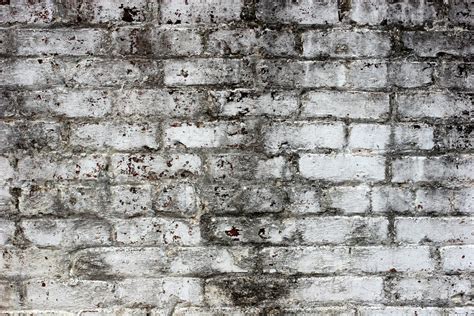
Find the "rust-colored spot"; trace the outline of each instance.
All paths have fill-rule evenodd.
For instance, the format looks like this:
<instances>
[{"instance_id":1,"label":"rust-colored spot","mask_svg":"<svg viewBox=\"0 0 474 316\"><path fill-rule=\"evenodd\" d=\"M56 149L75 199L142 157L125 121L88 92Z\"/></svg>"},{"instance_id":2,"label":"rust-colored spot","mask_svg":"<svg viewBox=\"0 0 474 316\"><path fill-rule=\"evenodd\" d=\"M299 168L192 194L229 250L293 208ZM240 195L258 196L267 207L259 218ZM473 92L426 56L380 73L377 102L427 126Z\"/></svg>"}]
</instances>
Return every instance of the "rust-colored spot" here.
<instances>
[{"instance_id":1,"label":"rust-colored spot","mask_svg":"<svg viewBox=\"0 0 474 316\"><path fill-rule=\"evenodd\" d=\"M239 232L240 230L233 226L232 227L230 230L226 230L225 232L227 236L234 237L239 236L240 234Z\"/></svg>"},{"instance_id":2,"label":"rust-colored spot","mask_svg":"<svg viewBox=\"0 0 474 316\"><path fill-rule=\"evenodd\" d=\"M398 272L397 271L395 268L391 268L389 271L389 272L394 273Z\"/></svg>"},{"instance_id":3,"label":"rust-colored spot","mask_svg":"<svg viewBox=\"0 0 474 316\"><path fill-rule=\"evenodd\" d=\"M10 0L0 0L0 5L9 5L10 4Z\"/></svg>"}]
</instances>

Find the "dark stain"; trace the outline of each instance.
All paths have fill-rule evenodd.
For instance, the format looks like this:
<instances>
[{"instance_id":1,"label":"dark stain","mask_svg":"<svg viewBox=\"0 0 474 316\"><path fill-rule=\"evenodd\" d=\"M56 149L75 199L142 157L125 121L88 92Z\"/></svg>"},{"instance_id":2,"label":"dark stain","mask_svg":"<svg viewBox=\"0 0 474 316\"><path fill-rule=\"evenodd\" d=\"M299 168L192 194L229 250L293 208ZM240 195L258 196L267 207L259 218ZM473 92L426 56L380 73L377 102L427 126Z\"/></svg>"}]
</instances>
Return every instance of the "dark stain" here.
<instances>
[{"instance_id":1,"label":"dark stain","mask_svg":"<svg viewBox=\"0 0 474 316\"><path fill-rule=\"evenodd\" d=\"M253 306L267 302L271 302L273 303L278 300L287 296L295 281L289 278L282 279L268 278L255 278L246 277L242 278L222 279L210 281L220 288L223 292L229 296L232 301L232 304L236 306Z\"/></svg>"},{"instance_id":2,"label":"dark stain","mask_svg":"<svg viewBox=\"0 0 474 316\"><path fill-rule=\"evenodd\" d=\"M9 5L10 4L10 0L0 0L0 5Z\"/></svg>"},{"instance_id":3,"label":"dark stain","mask_svg":"<svg viewBox=\"0 0 474 316\"><path fill-rule=\"evenodd\" d=\"M131 8L127 7L124 7L123 10L122 20L126 22L133 22L135 17L137 16L139 12L136 8L136 7Z\"/></svg>"}]
</instances>

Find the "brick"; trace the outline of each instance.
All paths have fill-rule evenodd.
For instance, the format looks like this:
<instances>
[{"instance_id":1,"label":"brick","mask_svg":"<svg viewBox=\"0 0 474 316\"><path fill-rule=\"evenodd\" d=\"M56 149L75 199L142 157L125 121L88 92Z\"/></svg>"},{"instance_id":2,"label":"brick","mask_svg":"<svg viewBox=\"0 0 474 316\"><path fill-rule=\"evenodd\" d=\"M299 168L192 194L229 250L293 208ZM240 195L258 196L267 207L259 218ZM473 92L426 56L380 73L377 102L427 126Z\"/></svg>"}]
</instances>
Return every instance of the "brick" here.
<instances>
[{"instance_id":1,"label":"brick","mask_svg":"<svg viewBox=\"0 0 474 316\"><path fill-rule=\"evenodd\" d=\"M289 206L288 205L287 210L295 214L309 214L320 213L324 211L321 204L321 193L319 189L311 186L293 186L287 191Z\"/></svg>"},{"instance_id":2,"label":"brick","mask_svg":"<svg viewBox=\"0 0 474 316\"><path fill-rule=\"evenodd\" d=\"M6 219L1 219L0 222L0 245L6 245L12 243L12 242L14 238L16 228L14 222Z\"/></svg>"},{"instance_id":3,"label":"brick","mask_svg":"<svg viewBox=\"0 0 474 316\"><path fill-rule=\"evenodd\" d=\"M164 183L152 191L152 206L154 211L169 213L177 213L186 216L194 216L198 210L198 204L199 196L194 186L188 183L174 182L170 182L168 183Z\"/></svg>"},{"instance_id":4,"label":"brick","mask_svg":"<svg viewBox=\"0 0 474 316\"><path fill-rule=\"evenodd\" d=\"M316 123L301 122L292 124L284 123L276 123L265 127L263 131L264 145L265 149L271 153L287 150L310 150L322 148L342 148L344 140L344 127L342 123Z\"/></svg>"},{"instance_id":5,"label":"brick","mask_svg":"<svg viewBox=\"0 0 474 316\"><path fill-rule=\"evenodd\" d=\"M165 24L190 24L213 23L223 23L235 21L239 21L242 9L242 4L240 0L231 0L225 3L215 0L208 1L204 3L198 3L188 2L184 0L180 0L176 1L166 1L161 4L160 11L161 23Z\"/></svg>"},{"instance_id":6,"label":"brick","mask_svg":"<svg viewBox=\"0 0 474 316\"><path fill-rule=\"evenodd\" d=\"M110 226L107 222L99 220L60 220L40 219L38 220L22 220L21 227L25 238L34 245L41 247L76 248L81 248L87 246L94 246L110 244L110 237L111 231Z\"/></svg>"},{"instance_id":7,"label":"brick","mask_svg":"<svg viewBox=\"0 0 474 316\"><path fill-rule=\"evenodd\" d=\"M452 1L449 6L448 13L448 18L450 22L456 25L473 25L473 21L472 19L474 15L471 9L470 8L469 3L467 3L463 1Z\"/></svg>"},{"instance_id":8,"label":"brick","mask_svg":"<svg viewBox=\"0 0 474 316\"><path fill-rule=\"evenodd\" d=\"M461 119L463 118L468 119L474 115L472 111L472 101L471 96L467 95L450 93L451 92L438 92L434 91L429 93L423 92L403 93L397 94L396 99L399 116L403 119L410 120L414 120L426 118L444 119L455 118Z\"/></svg>"},{"instance_id":9,"label":"brick","mask_svg":"<svg viewBox=\"0 0 474 316\"><path fill-rule=\"evenodd\" d=\"M324 91L311 91L302 95L302 104L301 117L329 117L363 119L371 119L375 120L388 118L389 108L389 99L388 94L367 92L346 92Z\"/></svg>"},{"instance_id":10,"label":"brick","mask_svg":"<svg viewBox=\"0 0 474 316\"><path fill-rule=\"evenodd\" d=\"M78 118L84 117L87 118L100 118L110 113L112 105L110 92L103 90L92 90L88 89L72 90L58 88L60 89L34 91L20 94L21 100L20 113L27 117L43 116L46 117L53 116L57 117Z\"/></svg>"},{"instance_id":11,"label":"brick","mask_svg":"<svg viewBox=\"0 0 474 316\"><path fill-rule=\"evenodd\" d=\"M114 232L116 236L116 240L119 244L140 246L173 244L180 245L197 245L200 241L200 236L199 227L194 227L191 223L186 221L155 218L140 218L115 220L114 225Z\"/></svg>"},{"instance_id":12,"label":"brick","mask_svg":"<svg viewBox=\"0 0 474 316\"><path fill-rule=\"evenodd\" d=\"M221 180L230 179L241 179L245 180L260 179L278 179L289 178L291 174L288 163L284 157L279 156L272 158L266 158L255 156L248 154L223 154L219 155L214 155L209 158L209 173L212 178Z\"/></svg>"},{"instance_id":13,"label":"brick","mask_svg":"<svg viewBox=\"0 0 474 316\"><path fill-rule=\"evenodd\" d=\"M388 74L390 82L394 85L400 87L406 88L410 88L421 87L429 85L433 83L434 66L432 63L420 62L398 62L390 64Z\"/></svg>"},{"instance_id":14,"label":"brick","mask_svg":"<svg viewBox=\"0 0 474 316\"><path fill-rule=\"evenodd\" d=\"M373 247L356 247L352 248L344 247L289 247L285 248L281 247L264 248L259 254L263 259L263 268L265 272L290 274L301 273L307 274L312 273L374 273L394 271L401 272L413 272L434 271L435 261L430 256L430 252L428 247L414 247L394 248L375 246ZM417 256L417 261L410 260L413 256Z\"/></svg>"},{"instance_id":15,"label":"brick","mask_svg":"<svg viewBox=\"0 0 474 316\"><path fill-rule=\"evenodd\" d=\"M358 186L343 186L333 187L329 189L324 191L324 203L326 208L341 211L346 214L362 214L368 212L370 207L370 190L368 186L364 185L360 185Z\"/></svg>"},{"instance_id":16,"label":"brick","mask_svg":"<svg viewBox=\"0 0 474 316\"><path fill-rule=\"evenodd\" d=\"M448 243L455 244L472 243L474 238L471 232L472 223L472 219L468 217L444 218L437 218L422 217L418 218L397 218L395 221L396 237L398 241L406 243L432 242L437 243Z\"/></svg>"},{"instance_id":17,"label":"brick","mask_svg":"<svg viewBox=\"0 0 474 316\"><path fill-rule=\"evenodd\" d=\"M34 180L38 181L45 180L68 180L79 179L83 180L92 179L96 179L104 175L106 163L105 157L101 155L95 154L89 155L83 154L75 157L74 160L70 157L64 156L42 155L43 156L28 156L18 161L18 176L20 180Z\"/></svg>"},{"instance_id":18,"label":"brick","mask_svg":"<svg viewBox=\"0 0 474 316\"><path fill-rule=\"evenodd\" d=\"M235 148L251 146L255 142L256 126L254 121L246 122L233 122L211 123L206 122L193 124L193 123L172 124L172 125L164 128L164 145L167 147L201 148L211 148L222 147Z\"/></svg>"},{"instance_id":19,"label":"brick","mask_svg":"<svg viewBox=\"0 0 474 316\"><path fill-rule=\"evenodd\" d=\"M470 213L474 212L474 189L469 187L467 188L459 189L454 192L454 206L456 211L462 213Z\"/></svg>"},{"instance_id":20,"label":"brick","mask_svg":"<svg viewBox=\"0 0 474 316\"><path fill-rule=\"evenodd\" d=\"M383 285L382 278L376 277L308 277L300 278L294 281L289 285L282 278L271 278L267 277L252 280L247 278L237 278L233 279L225 278L219 278L209 279L205 285L206 300L213 306L224 306L235 305L252 306L257 304L264 304L275 303L284 305L293 304L303 305L314 303L363 302L378 302L382 300L383 294ZM252 291L244 297L238 297L236 294L250 288L261 288L261 291ZM267 283L267 287L262 285Z\"/></svg>"},{"instance_id":21,"label":"brick","mask_svg":"<svg viewBox=\"0 0 474 316\"><path fill-rule=\"evenodd\" d=\"M421 181L459 181L459 182L472 180L473 174L474 163L472 157L469 155L459 155L455 157L449 156L444 156L426 157L418 156L397 158L392 164L392 172L393 176L392 181L398 183L410 181L416 182Z\"/></svg>"},{"instance_id":22,"label":"brick","mask_svg":"<svg viewBox=\"0 0 474 316\"><path fill-rule=\"evenodd\" d=\"M2 299L0 303L0 307L3 309L7 309L8 308L12 309L17 308L20 304L20 299L18 290L19 290L17 285L14 282L2 281L0 283L0 291Z\"/></svg>"},{"instance_id":23,"label":"brick","mask_svg":"<svg viewBox=\"0 0 474 316\"><path fill-rule=\"evenodd\" d=\"M152 188L148 185L125 185L123 186L114 186L110 188L111 194L111 201L108 213L120 217L125 217L129 218L139 216L150 216L153 214L152 207Z\"/></svg>"},{"instance_id":24,"label":"brick","mask_svg":"<svg viewBox=\"0 0 474 316\"><path fill-rule=\"evenodd\" d=\"M282 212L286 205L286 194L282 188L277 186L271 187L267 187L259 185L251 185L245 186L220 184L207 187L201 191L202 198L201 201L202 205L211 212L216 214L223 213L234 213L238 214L247 213L275 213Z\"/></svg>"},{"instance_id":25,"label":"brick","mask_svg":"<svg viewBox=\"0 0 474 316\"><path fill-rule=\"evenodd\" d=\"M253 55L255 54L267 56L293 56L297 55L295 48L295 38L292 32L284 31L277 31L266 29L261 30L259 29L237 29L235 30L218 30L209 34L207 41L208 47L206 53L212 56L247 55Z\"/></svg>"},{"instance_id":26,"label":"brick","mask_svg":"<svg viewBox=\"0 0 474 316\"><path fill-rule=\"evenodd\" d=\"M391 44L390 36L386 33L374 31L352 31L332 30L330 31L308 31L303 34L303 56L308 58L321 57L384 57L390 54Z\"/></svg>"},{"instance_id":27,"label":"brick","mask_svg":"<svg viewBox=\"0 0 474 316\"><path fill-rule=\"evenodd\" d=\"M19 249L12 247L5 247L0 250L2 252L2 256L0 259L0 272L3 276L10 277L26 278L47 277L60 277L66 274L68 270L68 258L64 251L45 249L29 248L23 249Z\"/></svg>"},{"instance_id":28,"label":"brick","mask_svg":"<svg viewBox=\"0 0 474 316\"><path fill-rule=\"evenodd\" d=\"M122 124L101 123L97 124L89 124L73 125L70 137L70 145L81 148L102 149L112 148L118 150L129 150L145 148L156 149L159 147L157 139L157 129L156 125L150 125L145 123L137 124Z\"/></svg>"},{"instance_id":29,"label":"brick","mask_svg":"<svg viewBox=\"0 0 474 316\"><path fill-rule=\"evenodd\" d=\"M69 30L65 29L43 30L26 30L18 29L15 34L16 48L16 54L21 56L40 55L70 55L74 56L95 55L103 55L107 49L106 44L107 36L104 31L96 29L81 29Z\"/></svg>"},{"instance_id":30,"label":"brick","mask_svg":"<svg viewBox=\"0 0 474 316\"><path fill-rule=\"evenodd\" d=\"M237 90L212 91L213 102L217 108L219 116L227 117L240 116L257 116L261 115L281 117L293 115L297 113L298 107L298 101L297 96L294 92L280 91L275 91L260 93L250 90L241 89Z\"/></svg>"},{"instance_id":31,"label":"brick","mask_svg":"<svg viewBox=\"0 0 474 316\"><path fill-rule=\"evenodd\" d=\"M70 282L58 280L41 278L27 281L24 284L27 294L24 303L25 307L31 309L47 310L54 309L81 309L96 308L100 306L112 304L115 298L113 283L102 281L84 281ZM71 298L66 300L65 298Z\"/></svg>"},{"instance_id":32,"label":"brick","mask_svg":"<svg viewBox=\"0 0 474 316\"><path fill-rule=\"evenodd\" d=\"M377 25L392 24L398 25L411 26L430 24L438 20L438 13L434 3L426 1L413 2L407 1L396 2L386 1L378 1L372 0L368 1L360 0L356 0L351 3L351 7L348 15L349 19L359 24Z\"/></svg>"},{"instance_id":33,"label":"brick","mask_svg":"<svg viewBox=\"0 0 474 316\"><path fill-rule=\"evenodd\" d=\"M15 201L13 197L10 192L10 188L8 186L4 186L0 185L0 212L3 214L12 214L17 212L15 205Z\"/></svg>"},{"instance_id":34,"label":"brick","mask_svg":"<svg viewBox=\"0 0 474 316\"><path fill-rule=\"evenodd\" d=\"M81 279L101 279L104 275L117 278L136 277L155 277L161 274L180 276L192 275L197 273L207 275L218 273L242 273L252 271L255 263L250 257L250 252L249 248L236 247L219 249L215 247L189 247L173 248L166 252L160 248L135 248L93 248L79 251L74 257L71 270L72 275ZM94 271L89 267L100 261L104 267L99 271ZM123 260L124 256L129 259Z\"/></svg>"},{"instance_id":35,"label":"brick","mask_svg":"<svg viewBox=\"0 0 474 316\"><path fill-rule=\"evenodd\" d=\"M207 106L205 93L201 91L197 90L149 89L144 90L124 90L115 92L114 107L114 113L118 116L128 117L133 115L143 117L194 117L202 115L206 110Z\"/></svg>"},{"instance_id":36,"label":"brick","mask_svg":"<svg viewBox=\"0 0 474 316\"><path fill-rule=\"evenodd\" d=\"M464 294L471 292L471 280L453 276L439 276L441 277L423 278L404 278L396 281L393 290L397 301L426 302L453 302L460 303L465 301Z\"/></svg>"},{"instance_id":37,"label":"brick","mask_svg":"<svg viewBox=\"0 0 474 316\"><path fill-rule=\"evenodd\" d=\"M375 156L366 156L343 154L323 155L325 154L305 154L300 156L299 163L299 169L301 176L311 179L331 181L339 182L352 180L357 181L380 181L385 179L385 170L383 157Z\"/></svg>"},{"instance_id":38,"label":"brick","mask_svg":"<svg viewBox=\"0 0 474 316\"><path fill-rule=\"evenodd\" d=\"M63 62L50 58L45 59L41 58L39 59L19 59L14 61L0 60L0 64L3 70L0 74L0 86L15 87L13 86L32 87L39 88L44 87L48 87L53 85L62 83L64 79L64 66Z\"/></svg>"},{"instance_id":39,"label":"brick","mask_svg":"<svg viewBox=\"0 0 474 316\"><path fill-rule=\"evenodd\" d=\"M274 2L270 0L257 1L256 14L258 20L269 23L283 23L288 24L292 23L299 24L336 24L338 21L338 12L337 1L331 0L315 2L313 1L307 0L296 2Z\"/></svg>"},{"instance_id":40,"label":"brick","mask_svg":"<svg viewBox=\"0 0 474 316\"><path fill-rule=\"evenodd\" d=\"M201 174L201 170L202 162L198 155L191 154L175 154L168 156L162 156L147 154L114 154L111 158L112 173L116 181L155 180L162 178L174 178L179 176L183 177Z\"/></svg>"},{"instance_id":41,"label":"brick","mask_svg":"<svg viewBox=\"0 0 474 316\"><path fill-rule=\"evenodd\" d=\"M397 150L431 150L434 146L434 131L432 127L427 125L421 124L400 124L395 127L393 132L394 134L394 145Z\"/></svg>"},{"instance_id":42,"label":"brick","mask_svg":"<svg viewBox=\"0 0 474 316\"><path fill-rule=\"evenodd\" d=\"M65 11L70 19L82 22L95 24L100 23L119 23L117 22L123 23L152 21L153 16L157 14L155 6L150 2L146 0L133 0L129 1L117 0L112 0L102 3L98 3L92 0L86 0L79 5L81 6L74 7L74 2L69 3L65 3Z\"/></svg>"},{"instance_id":43,"label":"brick","mask_svg":"<svg viewBox=\"0 0 474 316\"><path fill-rule=\"evenodd\" d=\"M453 246L443 247L440 249L442 266L444 271L450 273L466 272L470 272L474 271L474 253L472 245L468 245L464 246Z\"/></svg>"},{"instance_id":44,"label":"brick","mask_svg":"<svg viewBox=\"0 0 474 316\"><path fill-rule=\"evenodd\" d=\"M351 124L349 127L349 131L348 146L351 150L356 151L370 150L373 151L384 151L389 146L390 140L391 131L391 127L387 125L369 124Z\"/></svg>"},{"instance_id":45,"label":"brick","mask_svg":"<svg viewBox=\"0 0 474 316\"><path fill-rule=\"evenodd\" d=\"M382 186L380 187L374 187L372 191L372 212L377 213L393 212L402 213L407 212L411 212L415 209L414 200L414 196L413 192L406 188L386 186Z\"/></svg>"},{"instance_id":46,"label":"brick","mask_svg":"<svg viewBox=\"0 0 474 316\"><path fill-rule=\"evenodd\" d=\"M224 217L212 218L203 235L213 242L224 242L234 244L237 242L242 243L254 243L287 244L292 240L292 244L314 245L347 244L371 244L383 242L387 237L387 226L388 222L382 218L368 218L353 216L355 217L317 217L301 219L290 218L277 220L278 219L260 218L250 219L239 217ZM298 236L298 241L291 239Z\"/></svg>"},{"instance_id":47,"label":"brick","mask_svg":"<svg viewBox=\"0 0 474 316\"><path fill-rule=\"evenodd\" d=\"M169 307L171 310L177 301L190 305L197 305L202 304L203 298L203 288L201 279L197 278L156 278L154 279L130 279L124 280L118 283L115 295L122 302L126 305L136 304L141 305L153 305L161 307Z\"/></svg>"},{"instance_id":48,"label":"brick","mask_svg":"<svg viewBox=\"0 0 474 316\"><path fill-rule=\"evenodd\" d=\"M435 57L439 54L448 54L458 56L474 54L474 47L465 44L473 41L473 36L471 32L462 32L408 32L403 35L403 42L406 47L413 50L418 55L424 57Z\"/></svg>"},{"instance_id":49,"label":"brick","mask_svg":"<svg viewBox=\"0 0 474 316\"><path fill-rule=\"evenodd\" d=\"M439 126L435 132L436 146L443 150L459 150L457 151L469 150L472 146L474 139L474 135L473 124L467 123L454 123L449 125Z\"/></svg>"},{"instance_id":50,"label":"brick","mask_svg":"<svg viewBox=\"0 0 474 316\"><path fill-rule=\"evenodd\" d=\"M373 89L382 88L387 85L387 68L386 64L369 60L367 61L354 61L343 63L336 61L294 61L266 60L260 61L257 65L257 74L261 84L266 85L287 87L330 88L356 88Z\"/></svg>"},{"instance_id":51,"label":"brick","mask_svg":"<svg viewBox=\"0 0 474 316\"><path fill-rule=\"evenodd\" d=\"M454 212L454 192L451 190L443 188L421 188L416 190L415 201L416 213L436 214L448 214Z\"/></svg>"},{"instance_id":52,"label":"brick","mask_svg":"<svg viewBox=\"0 0 474 316\"><path fill-rule=\"evenodd\" d=\"M212 59L180 60L166 60L164 63L164 83L168 86L206 85L214 85L219 84L234 85L250 83L253 77L250 67L243 60L214 58Z\"/></svg>"},{"instance_id":53,"label":"brick","mask_svg":"<svg viewBox=\"0 0 474 316\"><path fill-rule=\"evenodd\" d=\"M18 121L12 124L4 124L0 123L0 129L4 135L2 138L2 143L0 146L0 150L5 151L26 150L30 150L34 149L39 150L56 150L61 148L63 136L61 136L62 132L62 125L52 122L34 122L36 121L24 122Z\"/></svg>"},{"instance_id":54,"label":"brick","mask_svg":"<svg viewBox=\"0 0 474 316\"><path fill-rule=\"evenodd\" d=\"M470 90L474 88L474 78L473 63L468 63L444 62L440 64L439 75L439 83L441 87L452 88L457 88L461 89Z\"/></svg>"},{"instance_id":55,"label":"brick","mask_svg":"<svg viewBox=\"0 0 474 316\"><path fill-rule=\"evenodd\" d=\"M4 157L0 157L0 180L3 181L8 180L13 178L15 173L13 168L10 163L8 159Z\"/></svg>"},{"instance_id":56,"label":"brick","mask_svg":"<svg viewBox=\"0 0 474 316\"><path fill-rule=\"evenodd\" d=\"M152 54L156 56L168 56L172 57L185 56L195 56L200 55L204 52L203 43L203 38L199 31L192 28L181 28L175 27L165 28L156 28L152 29L150 36L151 37L150 44Z\"/></svg>"},{"instance_id":57,"label":"brick","mask_svg":"<svg viewBox=\"0 0 474 316\"><path fill-rule=\"evenodd\" d=\"M32 2L24 0L12 0L6 5L0 6L0 16L2 17L1 24L6 23L10 24L17 23L22 23L42 25L52 24L57 16L58 9L53 0L44 0Z\"/></svg>"},{"instance_id":58,"label":"brick","mask_svg":"<svg viewBox=\"0 0 474 316\"><path fill-rule=\"evenodd\" d=\"M120 87L127 86L144 86L161 82L163 76L161 66L159 62L146 60L132 60L118 59L114 60L88 59L83 59L76 62L71 62L68 66L69 70L65 78L67 84L73 86L92 86L99 87L116 86ZM114 69L114 71L109 70Z\"/></svg>"}]
</instances>

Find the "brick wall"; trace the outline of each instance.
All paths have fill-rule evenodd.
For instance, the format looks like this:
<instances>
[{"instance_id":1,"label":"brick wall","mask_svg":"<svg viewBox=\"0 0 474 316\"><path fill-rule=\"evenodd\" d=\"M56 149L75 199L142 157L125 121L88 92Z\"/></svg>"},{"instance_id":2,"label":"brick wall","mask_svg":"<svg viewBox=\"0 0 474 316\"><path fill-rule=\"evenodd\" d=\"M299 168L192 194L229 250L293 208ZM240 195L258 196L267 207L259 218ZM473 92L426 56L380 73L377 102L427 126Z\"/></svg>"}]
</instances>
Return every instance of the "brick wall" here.
<instances>
[{"instance_id":1,"label":"brick wall","mask_svg":"<svg viewBox=\"0 0 474 316\"><path fill-rule=\"evenodd\" d=\"M474 231L474 166L473 43L474 7L469 1L299 0L80 0L4 0L0 2L0 271L0 309L8 315L227 315L473 315Z\"/></svg>"}]
</instances>

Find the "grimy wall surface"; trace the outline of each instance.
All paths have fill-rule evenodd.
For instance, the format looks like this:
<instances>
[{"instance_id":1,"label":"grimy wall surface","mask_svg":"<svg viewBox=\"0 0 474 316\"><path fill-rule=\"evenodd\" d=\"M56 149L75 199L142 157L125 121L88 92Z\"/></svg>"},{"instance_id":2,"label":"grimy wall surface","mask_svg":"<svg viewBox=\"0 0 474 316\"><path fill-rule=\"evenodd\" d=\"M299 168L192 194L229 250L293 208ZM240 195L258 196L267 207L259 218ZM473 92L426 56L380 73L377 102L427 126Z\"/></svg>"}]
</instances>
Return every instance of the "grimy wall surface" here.
<instances>
[{"instance_id":1,"label":"grimy wall surface","mask_svg":"<svg viewBox=\"0 0 474 316\"><path fill-rule=\"evenodd\" d=\"M473 8L469 1L206 0L75 0L0 0L0 211L0 310L7 315L284 315L408 315L413 316L474 315L474 196Z\"/></svg>"}]
</instances>

